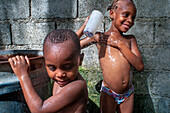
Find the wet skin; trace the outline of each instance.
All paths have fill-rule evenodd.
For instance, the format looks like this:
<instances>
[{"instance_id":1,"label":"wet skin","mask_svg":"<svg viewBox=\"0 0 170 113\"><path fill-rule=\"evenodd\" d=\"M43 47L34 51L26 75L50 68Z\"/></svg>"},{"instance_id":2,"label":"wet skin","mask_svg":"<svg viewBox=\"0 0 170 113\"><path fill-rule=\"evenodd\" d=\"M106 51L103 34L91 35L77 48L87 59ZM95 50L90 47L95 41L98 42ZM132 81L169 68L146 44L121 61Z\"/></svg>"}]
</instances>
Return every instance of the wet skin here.
<instances>
[{"instance_id":1,"label":"wet skin","mask_svg":"<svg viewBox=\"0 0 170 113\"><path fill-rule=\"evenodd\" d=\"M117 10L111 9L109 14L111 19L112 19L112 23L111 27L107 32L103 33L96 33L96 35L95 36L91 38L87 37L81 40L81 47L83 48L92 44L96 44L98 50L100 65L102 69L103 77L104 84L115 92L119 94L122 94L126 92L131 86L132 85L130 77L132 74L131 68L132 66L138 71L142 71L144 66L143 63L141 54L137 46L136 38L132 35L126 35L122 34L125 33L134 25L134 21L136 14L136 9L133 3L132 2L122 1L118 1L118 6ZM116 111L117 105L114 101L115 100L108 95L102 92L101 95L101 109L104 110L103 113L111 113ZM123 112L128 113L132 112L133 108L133 92L125 101L124 103L120 104L118 113L119 112ZM112 108L112 109L109 110L108 108L111 104Z\"/></svg>"},{"instance_id":2,"label":"wet skin","mask_svg":"<svg viewBox=\"0 0 170 113\"><path fill-rule=\"evenodd\" d=\"M94 37L90 38L88 37L81 40L81 47L83 48L94 43L97 45L99 56L100 63L102 70L105 85L116 92L117 93L121 94L128 90L130 86L129 83L131 70L131 66L132 66L140 72L143 68L143 64L141 55L139 49L138 49L136 40L134 36L132 35L125 35L121 34L124 32L125 33L126 32L133 26L134 22L134 18L136 14L136 9L133 3L129 2L119 1L119 2L123 2L122 4L120 3L120 4L116 12L112 10L110 14L110 17L114 17L115 18L112 22L112 26L111 27L107 32L103 33L97 33ZM128 28L126 27L129 26Z\"/></svg>"},{"instance_id":3,"label":"wet skin","mask_svg":"<svg viewBox=\"0 0 170 113\"><path fill-rule=\"evenodd\" d=\"M17 76L19 79L21 87L23 91L24 96L27 103L31 112L35 113L56 113L54 112L61 113L85 113L86 111L87 100L88 98L86 83L85 81L79 73L78 68L81 63L82 59L80 58L80 54L78 54L74 51L76 50L73 43L70 41L64 41L63 43L53 44L49 42L47 42L44 46L44 55L45 63L49 77L53 79L54 81L53 91L53 95L47 99L48 100L42 101L41 99L35 91L32 85L30 80L28 71L29 65L29 59L22 56L18 56L11 58L13 59L8 59L14 72Z\"/></svg>"}]
</instances>

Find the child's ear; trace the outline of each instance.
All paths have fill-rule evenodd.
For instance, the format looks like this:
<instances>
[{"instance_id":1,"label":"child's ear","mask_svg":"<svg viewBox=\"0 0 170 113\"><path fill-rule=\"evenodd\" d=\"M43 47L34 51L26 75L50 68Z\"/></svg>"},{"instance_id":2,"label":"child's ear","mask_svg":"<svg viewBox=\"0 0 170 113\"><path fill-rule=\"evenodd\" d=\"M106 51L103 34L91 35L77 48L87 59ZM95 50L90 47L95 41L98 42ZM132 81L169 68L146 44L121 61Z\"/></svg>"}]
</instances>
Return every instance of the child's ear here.
<instances>
[{"instance_id":1,"label":"child's ear","mask_svg":"<svg viewBox=\"0 0 170 113\"><path fill-rule=\"evenodd\" d=\"M84 55L84 53L81 53L80 56L80 66L81 66L83 61Z\"/></svg>"},{"instance_id":2,"label":"child's ear","mask_svg":"<svg viewBox=\"0 0 170 113\"><path fill-rule=\"evenodd\" d=\"M109 13L110 18L113 20L115 16L115 10L111 9Z\"/></svg>"}]
</instances>

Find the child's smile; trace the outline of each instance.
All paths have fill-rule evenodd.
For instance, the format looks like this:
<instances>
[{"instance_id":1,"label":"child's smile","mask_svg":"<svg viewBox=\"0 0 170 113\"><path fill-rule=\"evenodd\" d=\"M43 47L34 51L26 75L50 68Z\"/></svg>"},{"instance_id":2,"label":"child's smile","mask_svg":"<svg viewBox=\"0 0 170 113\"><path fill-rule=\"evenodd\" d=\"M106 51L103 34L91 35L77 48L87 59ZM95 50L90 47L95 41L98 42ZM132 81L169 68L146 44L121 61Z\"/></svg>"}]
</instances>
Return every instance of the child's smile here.
<instances>
[{"instance_id":1,"label":"child's smile","mask_svg":"<svg viewBox=\"0 0 170 113\"><path fill-rule=\"evenodd\" d=\"M115 9L114 23L116 27L119 31L124 33L128 31L134 24L134 22L136 15L136 9L133 3L131 2L119 1L118 7L119 8ZM120 3L123 2L122 4Z\"/></svg>"}]
</instances>

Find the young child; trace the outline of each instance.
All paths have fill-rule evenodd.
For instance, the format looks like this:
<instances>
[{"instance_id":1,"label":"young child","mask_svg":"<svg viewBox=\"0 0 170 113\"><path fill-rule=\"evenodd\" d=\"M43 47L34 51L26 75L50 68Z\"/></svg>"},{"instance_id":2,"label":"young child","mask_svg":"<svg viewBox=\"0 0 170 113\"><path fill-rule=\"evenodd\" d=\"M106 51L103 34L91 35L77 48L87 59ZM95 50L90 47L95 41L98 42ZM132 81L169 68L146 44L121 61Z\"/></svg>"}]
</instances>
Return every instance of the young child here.
<instances>
[{"instance_id":1,"label":"young child","mask_svg":"<svg viewBox=\"0 0 170 113\"><path fill-rule=\"evenodd\" d=\"M107 32L101 33L96 33L94 37L91 38L87 37L81 40L80 44L82 48L87 46L93 43L95 43L98 49L99 59L103 75L103 81L101 89L100 106L101 113L115 113L116 111L119 113L132 113L133 111L133 103L134 97L132 79L133 74L132 73L132 66L138 71L142 71L144 67L141 54L137 46L136 38L132 35L128 35L122 34L127 32L134 24L134 22L136 14L136 8L132 0L115 0L108 9L109 11L110 9L109 15L111 19L111 27ZM83 32L82 28L85 28L85 24L84 24L77 33L80 37L81 32Z\"/></svg>"},{"instance_id":2,"label":"young child","mask_svg":"<svg viewBox=\"0 0 170 113\"><path fill-rule=\"evenodd\" d=\"M14 72L17 76L19 79L20 83L24 96L29 108L32 113L55 113L53 112L62 113L85 113L87 104L88 96L87 88L85 80L84 80L80 74L78 69L81 64L83 57L80 53L80 45L79 38L76 33L70 30L62 29L60 30L54 30L45 37L43 48L44 56L46 69L49 77L54 80L53 93L53 95L47 99L48 100L42 101L41 99L37 94L34 89L30 79L28 70L30 65L30 62L27 56L17 56L9 59L10 64Z\"/></svg>"}]
</instances>

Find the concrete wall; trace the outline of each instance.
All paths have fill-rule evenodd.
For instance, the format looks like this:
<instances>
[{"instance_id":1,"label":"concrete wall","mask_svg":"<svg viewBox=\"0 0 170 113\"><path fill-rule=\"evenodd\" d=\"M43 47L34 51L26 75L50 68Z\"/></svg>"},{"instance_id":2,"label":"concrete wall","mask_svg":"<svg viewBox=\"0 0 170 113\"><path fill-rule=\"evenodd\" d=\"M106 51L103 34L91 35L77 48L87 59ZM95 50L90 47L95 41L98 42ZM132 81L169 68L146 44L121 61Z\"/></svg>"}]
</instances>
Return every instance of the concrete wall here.
<instances>
[{"instance_id":1,"label":"concrete wall","mask_svg":"<svg viewBox=\"0 0 170 113\"><path fill-rule=\"evenodd\" d=\"M136 23L128 33L132 33L136 36L139 47L143 57L145 68L142 73L134 72L135 98L134 113L168 113L170 108L170 53L170 0L134 0L137 8L137 14ZM94 9L100 10L105 16L105 20L100 27L98 31L106 31L110 25L110 21L106 12L107 5L113 0L14 0L0 0L0 49L42 49L42 43L44 38L50 31L54 29L65 28L73 29L75 31L81 26L85 19L91 12ZM96 47L93 45L83 50L85 54L85 59L83 63L83 67L99 67L97 51Z\"/></svg>"}]
</instances>

